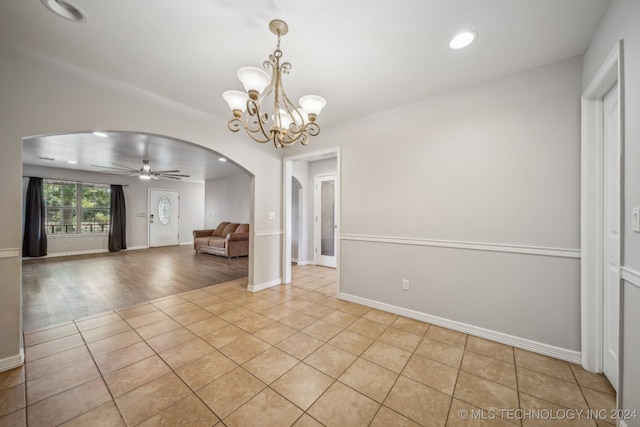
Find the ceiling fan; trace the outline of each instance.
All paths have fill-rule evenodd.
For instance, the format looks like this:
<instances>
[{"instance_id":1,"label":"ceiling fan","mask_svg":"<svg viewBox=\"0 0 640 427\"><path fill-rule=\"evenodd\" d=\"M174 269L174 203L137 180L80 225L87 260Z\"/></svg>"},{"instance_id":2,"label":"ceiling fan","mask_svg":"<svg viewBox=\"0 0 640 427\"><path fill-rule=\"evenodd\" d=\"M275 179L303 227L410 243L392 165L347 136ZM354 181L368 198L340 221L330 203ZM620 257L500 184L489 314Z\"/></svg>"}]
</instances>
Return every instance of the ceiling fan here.
<instances>
[{"instance_id":1,"label":"ceiling fan","mask_svg":"<svg viewBox=\"0 0 640 427\"><path fill-rule=\"evenodd\" d=\"M156 179L165 178L178 180L182 178L187 178L191 175L178 174L181 170L175 170L153 171L151 169L149 160L143 160L143 167L139 169L132 168L114 163L110 163L118 167L114 167L95 165L90 165L94 167L112 170L112 173L125 173L130 174L127 176L138 176L142 179Z\"/></svg>"}]
</instances>

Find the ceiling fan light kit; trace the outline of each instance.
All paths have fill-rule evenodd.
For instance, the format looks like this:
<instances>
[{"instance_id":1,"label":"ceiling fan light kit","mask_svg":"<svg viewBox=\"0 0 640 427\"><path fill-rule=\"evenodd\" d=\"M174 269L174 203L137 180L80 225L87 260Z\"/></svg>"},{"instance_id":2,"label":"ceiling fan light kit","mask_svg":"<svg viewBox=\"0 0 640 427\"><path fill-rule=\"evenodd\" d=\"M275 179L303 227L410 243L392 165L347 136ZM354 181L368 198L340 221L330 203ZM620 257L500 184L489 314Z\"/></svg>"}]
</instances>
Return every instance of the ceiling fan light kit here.
<instances>
[{"instance_id":1,"label":"ceiling fan light kit","mask_svg":"<svg viewBox=\"0 0 640 427\"><path fill-rule=\"evenodd\" d=\"M157 179L164 178L178 180L189 177L191 175L179 174L180 170L175 170L155 171L151 170L150 161L148 160L143 160L143 167L139 169L132 168L125 166L113 163L116 167L92 165L94 167L112 170L112 173L123 173L133 177L136 176L143 180Z\"/></svg>"},{"instance_id":2,"label":"ceiling fan light kit","mask_svg":"<svg viewBox=\"0 0 640 427\"><path fill-rule=\"evenodd\" d=\"M263 68L271 71L271 75L262 69L254 67L243 67L239 69L237 74L246 91L230 90L223 93L223 97L227 102L234 116L228 123L229 129L233 132L238 132L242 127L254 141L261 143L272 141L276 148L287 147L299 142L303 145L307 145L311 136L319 135L320 128L316 120L326 102L322 97L315 95L302 96L299 101L300 107L294 106L287 96L282 85L282 74L289 74L292 65L287 62L280 63L282 52L280 48L280 38L288 33L288 26L283 20L272 20L269 25L271 32L277 36L277 45L275 50L263 64ZM272 111L265 111L271 105Z\"/></svg>"}]
</instances>

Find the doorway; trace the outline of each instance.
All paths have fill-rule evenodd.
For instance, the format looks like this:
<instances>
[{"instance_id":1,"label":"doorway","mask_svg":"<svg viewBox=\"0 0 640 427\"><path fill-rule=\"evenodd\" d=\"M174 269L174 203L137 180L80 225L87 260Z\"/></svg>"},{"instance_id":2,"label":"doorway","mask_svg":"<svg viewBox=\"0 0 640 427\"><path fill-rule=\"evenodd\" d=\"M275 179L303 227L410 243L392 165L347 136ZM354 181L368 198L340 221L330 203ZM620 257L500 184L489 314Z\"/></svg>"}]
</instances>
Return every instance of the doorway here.
<instances>
[{"instance_id":1,"label":"doorway","mask_svg":"<svg viewBox=\"0 0 640 427\"><path fill-rule=\"evenodd\" d=\"M171 246L179 244L179 219L180 215L179 196L179 192L175 190L149 189L148 205L149 219L149 247Z\"/></svg>"},{"instance_id":2,"label":"doorway","mask_svg":"<svg viewBox=\"0 0 640 427\"><path fill-rule=\"evenodd\" d=\"M334 268L336 267L337 227L335 214L337 202L336 197L336 175L331 175L327 176L316 176L314 188L315 198L314 221L315 221L314 248L315 261L316 265Z\"/></svg>"}]
</instances>

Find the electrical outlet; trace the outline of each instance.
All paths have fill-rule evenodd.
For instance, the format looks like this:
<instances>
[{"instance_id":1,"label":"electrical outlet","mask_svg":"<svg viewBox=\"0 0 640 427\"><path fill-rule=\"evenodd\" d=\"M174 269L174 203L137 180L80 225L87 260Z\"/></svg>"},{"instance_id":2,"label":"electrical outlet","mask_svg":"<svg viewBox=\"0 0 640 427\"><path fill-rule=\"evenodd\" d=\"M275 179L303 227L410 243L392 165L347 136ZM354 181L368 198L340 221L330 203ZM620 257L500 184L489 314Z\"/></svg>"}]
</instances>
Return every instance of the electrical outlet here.
<instances>
[{"instance_id":1,"label":"electrical outlet","mask_svg":"<svg viewBox=\"0 0 640 427\"><path fill-rule=\"evenodd\" d=\"M407 279L403 279L402 282L402 290L407 291L409 290L409 280Z\"/></svg>"}]
</instances>

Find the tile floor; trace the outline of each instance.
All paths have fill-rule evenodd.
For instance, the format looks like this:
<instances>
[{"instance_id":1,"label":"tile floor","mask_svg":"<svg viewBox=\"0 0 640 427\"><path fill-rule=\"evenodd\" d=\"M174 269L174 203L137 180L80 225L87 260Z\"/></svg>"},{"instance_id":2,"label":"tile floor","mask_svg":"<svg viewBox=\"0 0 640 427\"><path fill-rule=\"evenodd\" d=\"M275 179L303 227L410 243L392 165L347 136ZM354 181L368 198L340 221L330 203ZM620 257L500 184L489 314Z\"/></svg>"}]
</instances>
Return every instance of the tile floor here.
<instances>
[{"instance_id":1,"label":"tile floor","mask_svg":"<svg viewBox=\"0 0 640 427\"><path fill-rule=\"evenodd\" d=\"M245 291L246 279L237 280L85 318L25 334L26 365L0 374L0 426L138 426L290 426L355 426L564 425L558 421L519 419L506 413L506 419L462 421L459 412L477 409L613 409L616 395L604 377L583 371L579 366L334 298L336 271L320 267L294 267L294 286L280 286L255 293ZM595 421L584 417L565 425L597 426ZM597 425L607 426L609 421L599 420Z\"/></svg>"}]
</instances>

